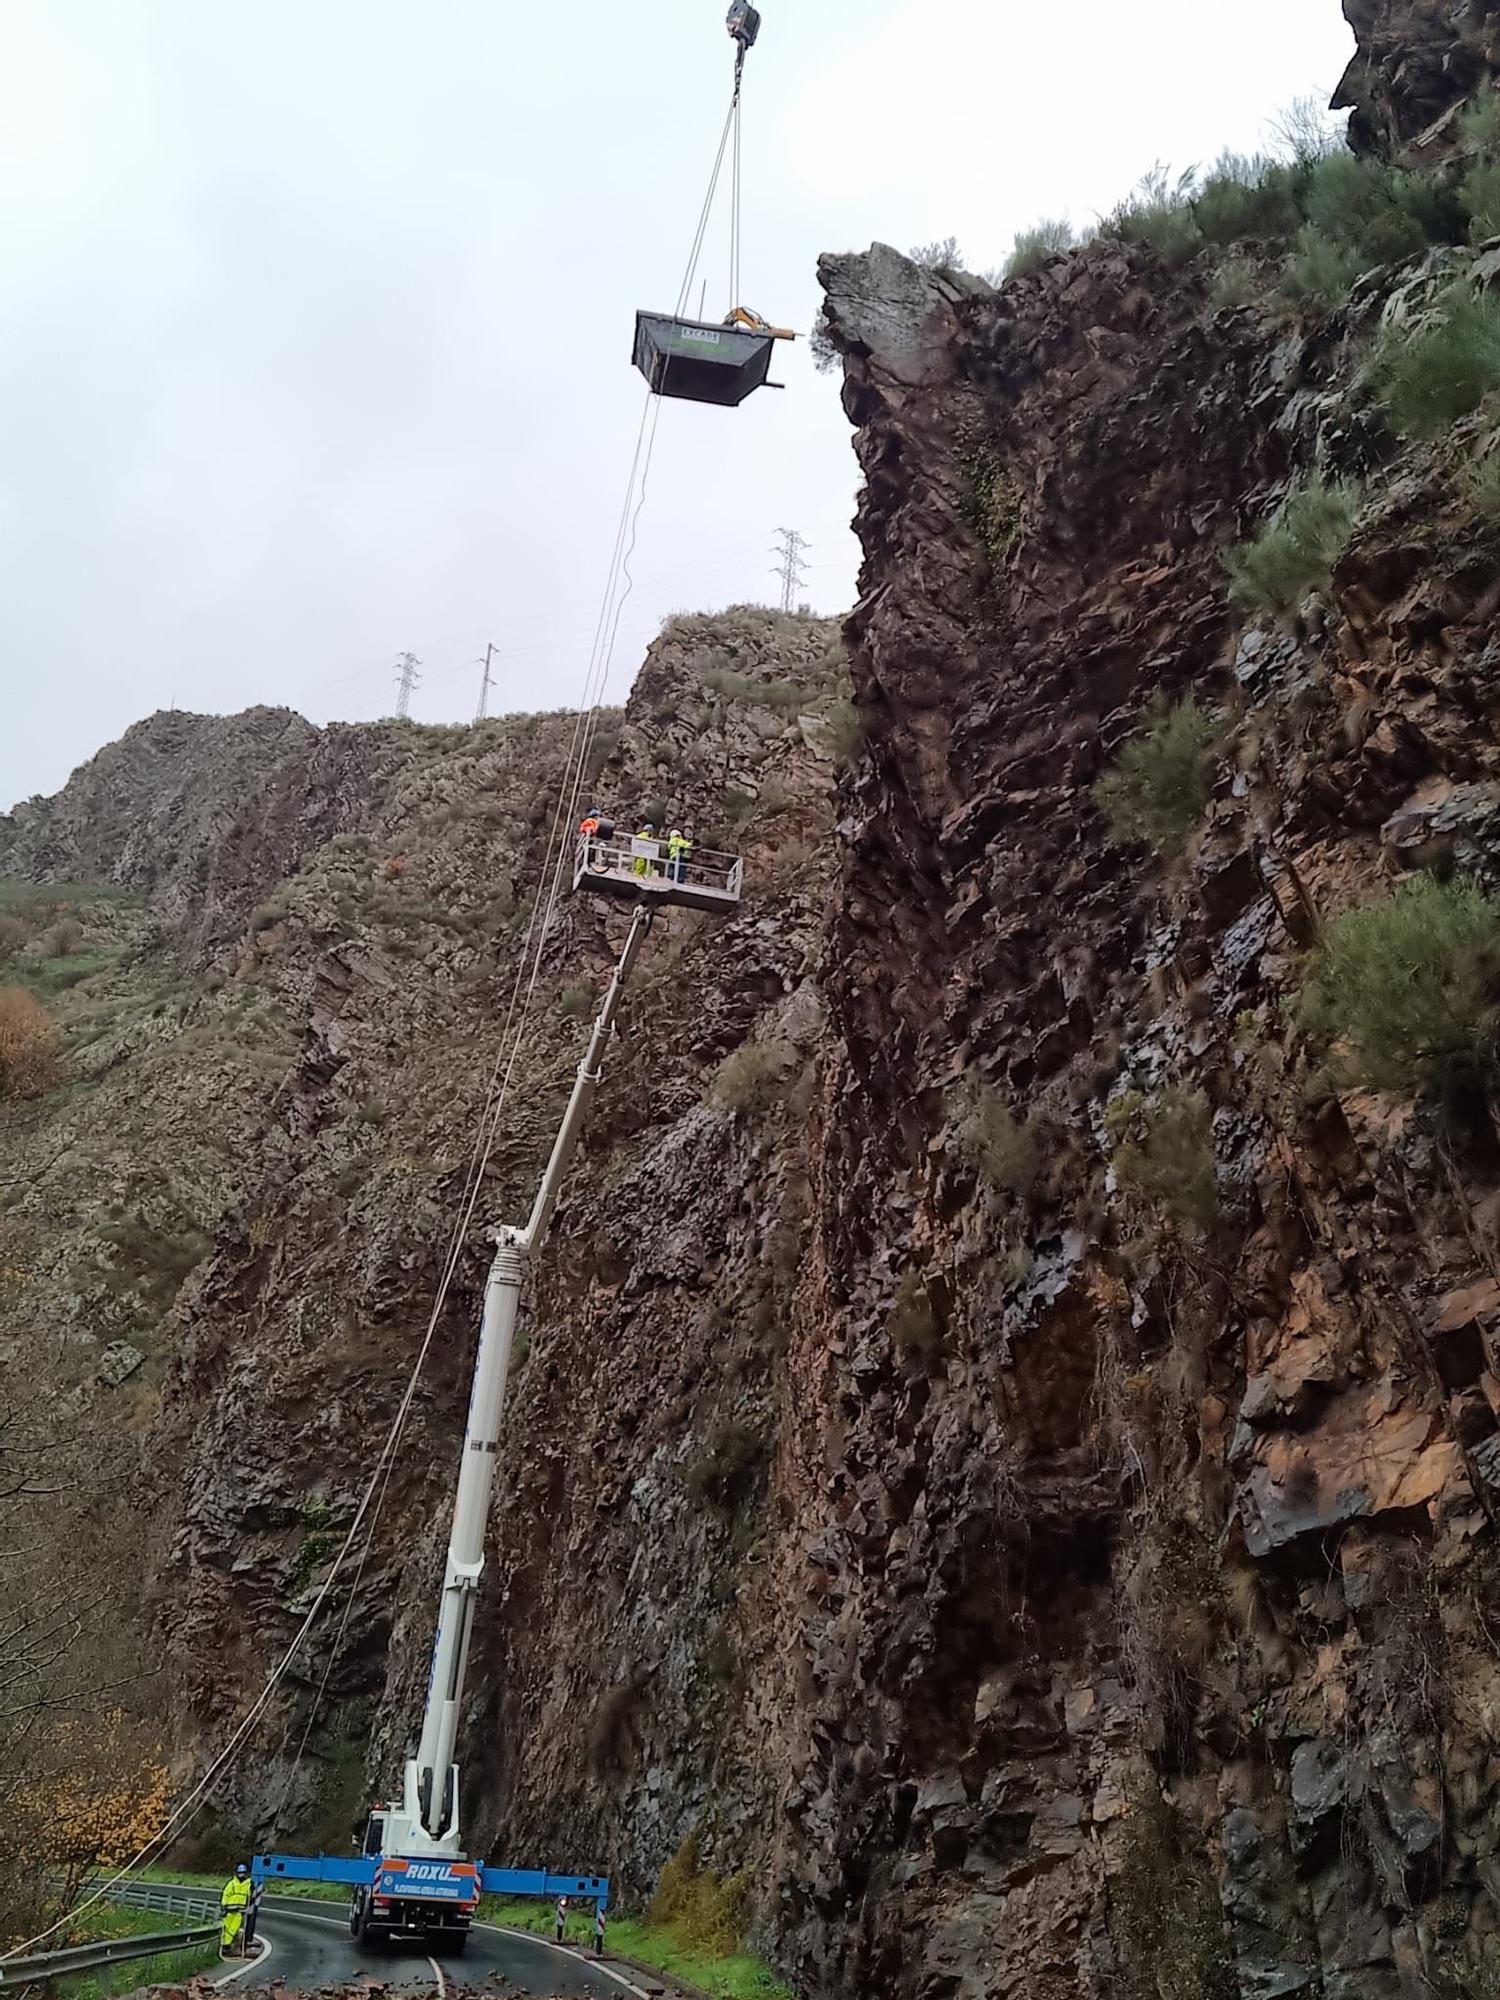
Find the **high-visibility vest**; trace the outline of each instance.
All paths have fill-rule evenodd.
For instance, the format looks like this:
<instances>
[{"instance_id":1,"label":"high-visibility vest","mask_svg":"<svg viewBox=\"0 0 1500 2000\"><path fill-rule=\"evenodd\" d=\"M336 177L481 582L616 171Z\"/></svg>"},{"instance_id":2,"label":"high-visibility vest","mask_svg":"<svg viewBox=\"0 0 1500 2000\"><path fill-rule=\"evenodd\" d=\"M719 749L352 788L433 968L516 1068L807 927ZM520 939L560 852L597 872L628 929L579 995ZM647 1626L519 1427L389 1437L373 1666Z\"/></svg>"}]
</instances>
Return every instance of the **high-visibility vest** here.
<instances>
[{"instance_id":1,"label":"high-visibility vest","mask_svg":"<svg viewBox=\"0 0 1500 2000\"><path fill-rule=\"evenodd\" d=\"M242 1910L250 1900L252 1889L252 1884L249 1878L232 1877L227 1881L221 1894L221 1914L227 1914Z\"/></svg>"},{"instance_id":2,"label":"high-visibility vest","mask_svg":"<svg viewBox=\"0 0 1500 2000\"><path fill-rule=\"evenodd\" d=\"M669 854L672 859L678 859L686 856L691 850L693 843L685 837L679 836L669 840L668 845Z\"/></svg>"}]
</instances>

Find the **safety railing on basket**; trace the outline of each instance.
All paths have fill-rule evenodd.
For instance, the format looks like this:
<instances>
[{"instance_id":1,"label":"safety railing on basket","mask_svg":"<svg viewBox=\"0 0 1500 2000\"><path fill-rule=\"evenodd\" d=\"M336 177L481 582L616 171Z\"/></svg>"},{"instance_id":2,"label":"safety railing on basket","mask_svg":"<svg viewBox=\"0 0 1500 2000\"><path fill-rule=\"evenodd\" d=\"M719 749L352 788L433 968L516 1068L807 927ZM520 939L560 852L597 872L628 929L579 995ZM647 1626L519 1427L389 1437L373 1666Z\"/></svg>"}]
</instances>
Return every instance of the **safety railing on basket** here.
<instances>
[{"instance_id":1,"label":"safety railing on basket","mask_svg":"<svg viewBox=\"0 0 1500 2000\"><path fill-rule=\"evenodd\" d=\"M578 839L575 880L590 874L659 882L706 890L737 900L743 885L743 860L737 856L692 845L674 852L668 841L656 838L617 835L610 839L584 833Z\"/></svg>"}]
</instances>

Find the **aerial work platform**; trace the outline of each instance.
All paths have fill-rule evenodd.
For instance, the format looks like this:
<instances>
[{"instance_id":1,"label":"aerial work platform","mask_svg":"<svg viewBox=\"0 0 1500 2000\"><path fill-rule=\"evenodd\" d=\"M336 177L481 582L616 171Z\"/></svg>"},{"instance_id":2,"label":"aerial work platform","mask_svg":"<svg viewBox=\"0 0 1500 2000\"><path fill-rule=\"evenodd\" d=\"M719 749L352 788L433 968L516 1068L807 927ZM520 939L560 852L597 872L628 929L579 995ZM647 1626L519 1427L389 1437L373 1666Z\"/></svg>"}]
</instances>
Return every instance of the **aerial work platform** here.
<instances>
[{"instance_id":1,"label":"aerial work platform","mask_svg":"<svg viewBox=\"0 0 1500 2000\"><path fill-rule=\"evenodd\" d=\"M573 882L574 890L652 906L673 906L720 914L732 913L740 904L743 884L743 860L737 856L695 848L676 860L668 856L667 843L653 838L583 834L578 841Z\"/></svg>"}]
</instances>

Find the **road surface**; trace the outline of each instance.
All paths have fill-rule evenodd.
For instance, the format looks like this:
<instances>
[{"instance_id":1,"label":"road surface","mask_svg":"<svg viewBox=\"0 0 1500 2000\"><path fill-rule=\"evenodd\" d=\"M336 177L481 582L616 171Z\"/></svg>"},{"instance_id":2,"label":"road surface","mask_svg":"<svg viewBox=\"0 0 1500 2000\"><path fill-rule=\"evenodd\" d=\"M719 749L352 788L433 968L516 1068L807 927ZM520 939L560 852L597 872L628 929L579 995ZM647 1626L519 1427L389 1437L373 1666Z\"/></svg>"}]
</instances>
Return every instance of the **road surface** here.
<instances>
[{"instance_id":1,"label":"road surface","mask_svg":"<svg viewBox=\"0 0 1500 2000\"><path fill-rule=\"evenodd\" d=\"M372 1978L391 1988L440 1994L449 1986L481 1984L491 1973L501 1973L524 1996L564 1996L564 2000L626 2000L648 1989L634 1982L625 1967L613 1974L538 1939L475 1924L465 1953L431 1959L418 1942L355 1950L342 1904L267 1896L262 1907L258 1935L271 1949L256 1962L241 1969L228 1966L216 1982L225 1988L225 1998L282 1981L290 1988L302 1990Z\"/></svg>"}]
</instances>

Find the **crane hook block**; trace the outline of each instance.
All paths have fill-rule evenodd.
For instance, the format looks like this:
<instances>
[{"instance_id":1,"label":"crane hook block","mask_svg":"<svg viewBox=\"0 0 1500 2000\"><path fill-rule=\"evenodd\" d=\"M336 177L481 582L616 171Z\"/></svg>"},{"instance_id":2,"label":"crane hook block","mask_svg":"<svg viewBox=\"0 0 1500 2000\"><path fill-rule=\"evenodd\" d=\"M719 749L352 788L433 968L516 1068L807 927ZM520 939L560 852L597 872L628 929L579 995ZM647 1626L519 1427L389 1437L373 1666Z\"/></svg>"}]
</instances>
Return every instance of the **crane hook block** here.
<instances>
[{"instance_id":1,"label":"crane hook block","mask_svg":"<svg viewBox=\"0 0 1500 2000\"><path fill-rule=\"evenodd\" d=\"M757 9L746 0L733 0L728 12L726 25L729 34L739 45L742 50L748 50L755 45L761 25L761 16Z\"/></svg>"}]
</instances>

